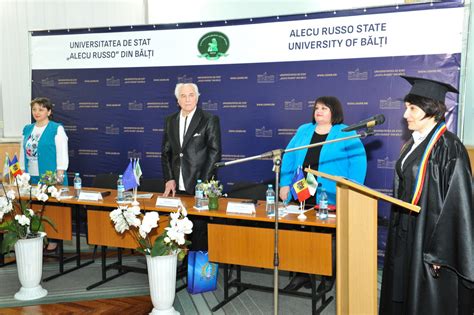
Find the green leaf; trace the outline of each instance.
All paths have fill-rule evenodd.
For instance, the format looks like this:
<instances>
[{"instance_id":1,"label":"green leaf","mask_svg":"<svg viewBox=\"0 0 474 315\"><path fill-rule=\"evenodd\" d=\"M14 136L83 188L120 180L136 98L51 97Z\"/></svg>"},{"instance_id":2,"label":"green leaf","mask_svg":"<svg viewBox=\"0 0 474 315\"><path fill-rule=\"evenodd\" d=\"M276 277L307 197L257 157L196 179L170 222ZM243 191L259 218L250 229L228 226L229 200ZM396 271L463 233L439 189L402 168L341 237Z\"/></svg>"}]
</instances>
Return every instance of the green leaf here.
<instances>
[{"instance_id":1,"label":"green leaf","mask_svg":"<svg viewBox=\"0 0 474 315\"><path fill-rule=\"evenodd\" d=\"M10 231L12 232L16 232L16 228L15 224L13 220L8 220L10 221L6 221L0 224L0 230Z\"/></svg>"},{"instance_id":2,"label":"green leaf","mask_svg":"<svg viewBox=\"0 0 474 315\"><path fill-rule=\"evenodd\" d=\"M41 222L40 217L39 217L35 215L31 218L30 229L33 232L39 231L41 227L42 223Z\"/></svg>"},{"instance_id":3,"label":"green leaf","mask_svg":"<svg viewBox=\"0 0 474 315\"><path fill-rule=\"evenodd\" d=\"M185 258L186 254L187 253L183 250L180 250L178 254L178 260L181 261Z\"/></svg>"},{"instance_id":4,"label":"green leaf","mask_svg":"<svg viewBox=\"0 0 474 315\"><path fill-rule=\"evenodd\" d=\"M15 233L6 233L5 235L4 233L4 238L2 242L2 253L6 254L12 250L13 250L15 244L18 240L17 234Z\"/></svg>"},{"instance_id":5,"label":"green leaf","mask_svg":"<svg viewBox=\"0 0 474 315\"><path fill-rule=\"evenodd\" d=\"M153 245L151 252L151 256L153 257L158 256L162 256L166 255L168 251L167 247L164 242L164 238L166 237L165 233L163 233L156 239Z\"/></svg>"}]
</instances>

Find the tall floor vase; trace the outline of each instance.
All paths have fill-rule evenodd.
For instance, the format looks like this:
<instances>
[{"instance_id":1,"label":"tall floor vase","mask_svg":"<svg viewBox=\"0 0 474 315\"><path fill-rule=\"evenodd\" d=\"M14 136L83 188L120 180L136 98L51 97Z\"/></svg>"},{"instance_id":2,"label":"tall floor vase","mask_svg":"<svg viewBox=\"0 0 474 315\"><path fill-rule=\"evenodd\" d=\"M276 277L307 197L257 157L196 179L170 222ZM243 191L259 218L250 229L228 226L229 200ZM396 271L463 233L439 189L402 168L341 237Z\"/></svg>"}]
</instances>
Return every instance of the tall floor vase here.
<instances>
[{"instance_id":1,"label":"tall floor vase","mask_svg":"<svg viewBox=\"0 0 474 315\"><path fill-rule=\"evenodd\" d=\"M15 245L15 256L17 264L18 274L19 280L22 286L18 292L14 296L15 299L20 300L32 300L41 298L47 295L48 292L40 285L42 275L43 259L43 239L46 235L46 233L41 232L39 237L28 239L18 240Z\"/></svg>"},{"instance_id":2,"label":"tall floor vase","mask_svg":"<svg viewBox=\"0 0 474 315\"><path fill-rule=\"evenodd\" d=\"M176 283L177 259L177 254L173 255L151 257L150 255L146 255L150 293L152 301L154 307L150 314L154 315L161 314L159 315L170 314L180 314L174 309L173 305L175 297Z\"/></svg>"}]
</instances>

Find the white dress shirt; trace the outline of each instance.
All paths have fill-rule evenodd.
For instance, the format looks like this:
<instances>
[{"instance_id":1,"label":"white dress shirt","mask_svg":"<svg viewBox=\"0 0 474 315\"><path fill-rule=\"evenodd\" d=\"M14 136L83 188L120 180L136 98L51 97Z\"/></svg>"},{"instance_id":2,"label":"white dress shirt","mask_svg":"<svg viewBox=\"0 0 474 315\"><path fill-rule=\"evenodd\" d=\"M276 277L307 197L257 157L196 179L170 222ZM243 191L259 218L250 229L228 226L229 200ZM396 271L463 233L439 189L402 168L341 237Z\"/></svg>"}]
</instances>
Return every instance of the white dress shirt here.
<instances>
[{"instance_id":1,"label":"white dress shirt","mask_svg":"<svg viewBox=\"0 0 474 315\"><path fill-rule=\"evenodd\" d=\"M413 152L425 139L436 125L436 124L423 133L419 132L420 131L415 131L412 133L412 137L414 141L414 143L407 155L406 155L402 161L402 170L405 161L409 155L413 153Z\"/></svg>"},{"instance_id":2,"label":"white dress shirt","mask_svg":"<svg viewBox=\"0 0 474 315\"><path fill-rule=\"evenodd\" d=\"M182 146L184 139L184 135L185 129L187 133L191 121L196 110L196 108L188 114L187 119L187 120L182 111L180 112L179 127L179 137L180 145ZM179 190L185 191L184 178L183 180L182 170L180 166L180 172L178 186ZM186 121L186 126L185 124Z\"/></svg>"}]
</instances>

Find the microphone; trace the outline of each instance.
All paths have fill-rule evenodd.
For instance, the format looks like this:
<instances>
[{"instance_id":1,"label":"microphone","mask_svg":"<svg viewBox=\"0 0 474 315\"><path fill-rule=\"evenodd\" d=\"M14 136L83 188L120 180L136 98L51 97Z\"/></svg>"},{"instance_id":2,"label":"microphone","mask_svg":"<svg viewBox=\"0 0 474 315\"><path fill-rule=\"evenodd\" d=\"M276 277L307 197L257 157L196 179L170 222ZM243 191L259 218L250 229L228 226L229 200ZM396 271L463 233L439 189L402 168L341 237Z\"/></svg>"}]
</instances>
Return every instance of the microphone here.
<instances>
[{"instance_id":1,"label":"microphone","mask_svg":"<svg viewBox=\"0 0 474 315\"><path fill-rule=\"evenodd\" d=\"M345 132L362 129L365 128L371 128L377 125L383 124L385 120L385 116L382 114L378 114L374 116L373 116L361 121L360 122L349 126L341 130Z\"/></svg>"},{"instance_id":2,"label":"microphone","mask_svg":"<svg viewBox=\"0 0 474 315\"><path fill-rule=\"evenodd\" d=\"M226 166L226 162L218 162L214 164L214 168L218 168L221 167Z\"/></svg>"}]
</instances>

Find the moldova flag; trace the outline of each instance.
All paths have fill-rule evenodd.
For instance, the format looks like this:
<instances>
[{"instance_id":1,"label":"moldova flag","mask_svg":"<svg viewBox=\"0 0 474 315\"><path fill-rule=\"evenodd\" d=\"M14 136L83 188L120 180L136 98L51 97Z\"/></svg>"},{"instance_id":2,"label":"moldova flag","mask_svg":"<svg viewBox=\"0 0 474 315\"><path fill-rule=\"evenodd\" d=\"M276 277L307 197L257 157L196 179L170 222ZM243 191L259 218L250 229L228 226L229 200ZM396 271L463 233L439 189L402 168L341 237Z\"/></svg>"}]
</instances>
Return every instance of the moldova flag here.
<instances>
[{"instance_id":1,"label":"moldova flag","mask_svg":"<svg viewBox=\"0 0 474 315\"><path fill-rule=\"evenodd\" d=\"M296 199L302 202L307 199L311 196L310 193L303 171L301 167L298 167L297 173L296 174L293 178L292 182L291 187L290 189L294 199Z\"/></svg>"},{"instance_id":2,"label":"moldova flag","mask_svg":"<svg viewBox=\"0 0 474 315\"><path fill-rule=\"evenodd\" d=\"M10 162L10 167L9 165L10 171L13 177L15 177L22 174L23 173L20 167L19 161L18 160L16 154L15 155L11 161Z\"/></svg>"}]
</instances>

